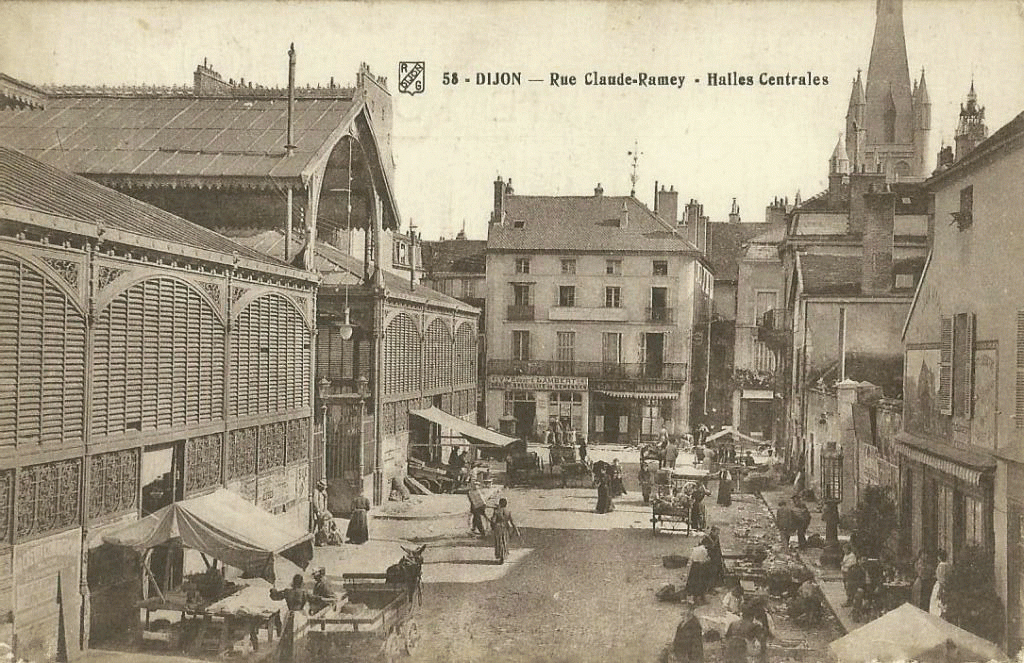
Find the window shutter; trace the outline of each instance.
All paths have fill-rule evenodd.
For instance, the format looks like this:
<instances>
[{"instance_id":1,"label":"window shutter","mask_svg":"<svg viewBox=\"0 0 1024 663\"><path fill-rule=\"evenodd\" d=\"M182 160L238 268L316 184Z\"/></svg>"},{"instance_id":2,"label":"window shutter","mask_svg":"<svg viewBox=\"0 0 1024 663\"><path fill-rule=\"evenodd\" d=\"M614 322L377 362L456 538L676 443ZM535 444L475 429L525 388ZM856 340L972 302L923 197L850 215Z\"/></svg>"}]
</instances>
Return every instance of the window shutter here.
<instances>
[{"instance_id":1,"label":"window shutter","mask_svg":"<svg viewBox=\"0 0 1024 663\"><path fill-rule=\"evenodd\" d=\"M1024 311L1017 311L1017 318L1016 351L1016 378L1015 401L1015 420L1017 429L1024 429Z\"/></svg>"},{"instance_id":2,"label":"window shutter","mask_svg":"<svg viewBox=\"0 0 1024 663\"><path fill-rule=\"evenodd\" d=\"M939 387L938 400L940 412L946 415L952 415L952 393L953 389L952 374L953 344L953 317L942 316L941 319L939 377Z\"/></svg>"},{"instance_id":3,"label":"window shutter","mask_svg":"<svg viewBox=\"0 0 1024 663\"><path fill-rule=\"evenodd\" d=\"M954 377L955 381L954 396L956 400L956 414L962 418L972 418L973 402L973 389L975 318L973 313L958 314L958 323L955 327L954 339L958 356L955 361Z\"/></svg>"}]
</instances>

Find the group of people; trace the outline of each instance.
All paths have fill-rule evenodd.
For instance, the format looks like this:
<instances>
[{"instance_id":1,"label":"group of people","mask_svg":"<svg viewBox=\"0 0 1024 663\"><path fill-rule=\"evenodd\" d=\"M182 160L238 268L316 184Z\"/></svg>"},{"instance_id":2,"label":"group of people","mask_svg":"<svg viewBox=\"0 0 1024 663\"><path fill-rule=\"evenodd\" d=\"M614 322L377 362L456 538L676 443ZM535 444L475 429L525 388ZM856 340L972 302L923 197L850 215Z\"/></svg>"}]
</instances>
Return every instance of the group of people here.
<instances>
[{"instance_id":1,"label":"group of people","mask_svg":"<svg viewBox=\"0 0 1024 663\"><path fill-rule=\"evenodd\" d=\"M315 546L334 545L342 545L343 538L332 513L328 508L327 481L321 478L316 484L313 497L312 508L314 542ZM369 499L361 495L357 495L352 501L349 521L345 536L346 543L357 544L362 544L368 541L368 514L371 505Z\"/></svg>"},{"instance_id":2,"label":"group of people","mask_svg":"<svg viewBox=\"0 0 1024 663\"><path fill-rule=\"evenodd\" d=\"M315 614L336 600L336 595L326 576L326 568L320 567L313 571L314 584L312 590L305 589L303 576L299 574L294 575L290 586L282 590L271 588L269 597L273 600L284 600L287 608L283 621L278 626L280 641L278 645L279 660L283 662L295 661L295 643L296 621L302 617L307 610L309 614Z\"/></svg>"},{"instance_id":3,"label":"group of people","mask_svg":"<svg viewBox=\"0 0 1024 663\"><path fill-rule=\"evenodd\" d=\"M471 532L481 537L487 536L487 524L490 524L493 536L495 557L499 564L503 564L509 554L509 537L513 534L519 535L519 531L513 517L506 498L500 498L490 517L487 516L488 505L483 493L478 485L474 483L467 494L470 503L471 523Z\"/></svg>"},{"instance_id":4,"label":"group of people","mask_svg":"<svg viewBox=\"0 0 1024 663\"><path fill-rule=\"evenodd\" d=\"M767 641L774 629L766 603L762 597L748 598L738 580L731 579L728 590L722 600L729 622L722 639L722 656L719 660L729 663L748 663L753 646L759 661L767 661ZM711 527L691 553L685 590L695 604L703 603L706 595L727 580L717 526ZM700 622L691 605L686 605L672 642L662 659L666 663L704 663L704 635Z\"/></svg>"},{"instance_id":5,"label":"group of people","mask_svg":"<svg viewBox=\"0 0 1024 663\"><path fill-rule=\"evenodd\" d=\"M609 465L601 460L594 464L593 469L594 479L597 489L597 503L595 511L602 514L614 511L614 499L627 493L623 481L622 469L617 458Z\"/></svg>"}]
</instances>

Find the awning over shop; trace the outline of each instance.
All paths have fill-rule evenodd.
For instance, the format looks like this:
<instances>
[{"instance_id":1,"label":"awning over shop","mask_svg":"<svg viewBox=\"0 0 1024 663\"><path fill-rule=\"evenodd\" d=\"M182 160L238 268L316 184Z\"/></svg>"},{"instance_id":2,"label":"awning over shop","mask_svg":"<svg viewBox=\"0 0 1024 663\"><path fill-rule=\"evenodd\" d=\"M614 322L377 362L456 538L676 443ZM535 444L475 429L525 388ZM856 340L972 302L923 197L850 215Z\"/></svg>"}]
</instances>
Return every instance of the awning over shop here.
<instances>
[{"instance_id":1,"label":"awning over shop","mask_svg":"<svg viewBox=\"0 0 1024 663\"><path fill-rule=\"evenodd\" d=\"M705 444L709 443L726 436L731 436L734 442L738 442L757 447L765 444L769 442L768 440L756 438L743 433L730 426L727 426L706 438Z\"/></svg>"},{"instance_id":2,"label":"awning over shop","mask_svg":"<svg viewBox=\"0 0 1024 663\"><path fill-rule=\"evenodd\" d=\"M409 411L411 414L456 432L470 440L484 445L496 447L505 447L514 442L515 438L509 437L495 431L490 430L463 420L436 407L431 407L425 409Z\"/></svg>"},{"instance_id":3,"label":"awning over shop","mask_svg":"<svg viewBox=\"0 0 1024 663\"><path fill-rule=\"evenodd\" d=\"M876 661L885 662L914 660L923 663L965 663L971 661L1007 661L1007 657L993 644L936 616L923 611L909 603L905 603L900 607L832 642L829 646L832 661L839 663L861 663L865 661Z\"/></svg>"},{"instance_id":4,"label":"awning over shop","mask_svg":"<svg viewBox=\"0 0 1024 663\"><path fill-rule=\"evenodd\" d=\"M901 431L896 437L898 444L897 449L900 454L909 459L973 484L978 484L982 475L993 470L996 465L995 460L986 454L968 449L956 447Z\"/></svg>"},{"instance_id":5,"label":"awning over shop","mask_svg":"<svg viewBox=\"0 0 1024 663\"><path fill-rule=\"evenodd\" d=\"M679 394L674 392L648 392L626 391L600 390L595 390L599 393L608 396L618 398L643 399L652 400L670 400L679 398Z\"/></svg>"},{"instance_id":6,"label":"awning over shop","mask_svg":"<svg viewBox=\"0 0 1024 663\"><path fill-rule=\"evenodd\" d=\"M303 530L285 523L237 494L225 489L219 489L211 493L171 504L104 538L107 543L129 547L142 551L169 542L179 542L182 546L196 550L244 571L274 581L274 556L279 555L304 568L312 557L311 535Z\"/></svg>"}]
</instances>

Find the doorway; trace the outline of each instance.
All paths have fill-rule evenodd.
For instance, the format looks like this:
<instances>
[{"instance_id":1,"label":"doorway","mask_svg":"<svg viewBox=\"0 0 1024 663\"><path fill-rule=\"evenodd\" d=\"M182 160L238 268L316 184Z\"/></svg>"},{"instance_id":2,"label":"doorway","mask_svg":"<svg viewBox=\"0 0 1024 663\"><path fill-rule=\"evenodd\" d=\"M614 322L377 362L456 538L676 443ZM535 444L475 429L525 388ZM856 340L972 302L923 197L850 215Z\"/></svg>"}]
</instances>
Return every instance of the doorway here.
<instances>
[{"instance_id":1,"label":"doorway","mask_svg":"<svg viewBox=\"0 0 1024 663\"><path fill-rule=\"evenodd\" d=\"M536 406L535 402L521 401L516 401L513 405L513 416L516 421L516 435L523 439L527 439L532 436L535 427L536 413Z\"/></svg>"}]
</instances>

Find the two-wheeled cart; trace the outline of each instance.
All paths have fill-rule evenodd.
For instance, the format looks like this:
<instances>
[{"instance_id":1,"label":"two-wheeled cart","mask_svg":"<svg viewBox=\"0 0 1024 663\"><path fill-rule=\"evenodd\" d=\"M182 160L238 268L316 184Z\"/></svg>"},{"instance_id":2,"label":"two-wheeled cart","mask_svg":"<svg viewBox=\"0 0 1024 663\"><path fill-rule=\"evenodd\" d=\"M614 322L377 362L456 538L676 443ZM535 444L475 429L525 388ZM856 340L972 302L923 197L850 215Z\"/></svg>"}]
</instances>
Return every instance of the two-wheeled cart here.
<instances>
[{"instance_id":1,"label":"two-wheeled cart","mask_svg":"<svg viewBox=\"0 0 1024 663\"><path fill-rule=\"evenodd\" d=\"M345 600L308 620L307 643L308 658L312 663L377 661L385 663L393 663L405 655L412 655L420 639L419 628L414 616L416 594L404 583L386 583L386 574L380 573L343 574Z\"/></svg>"}]
</instances>

